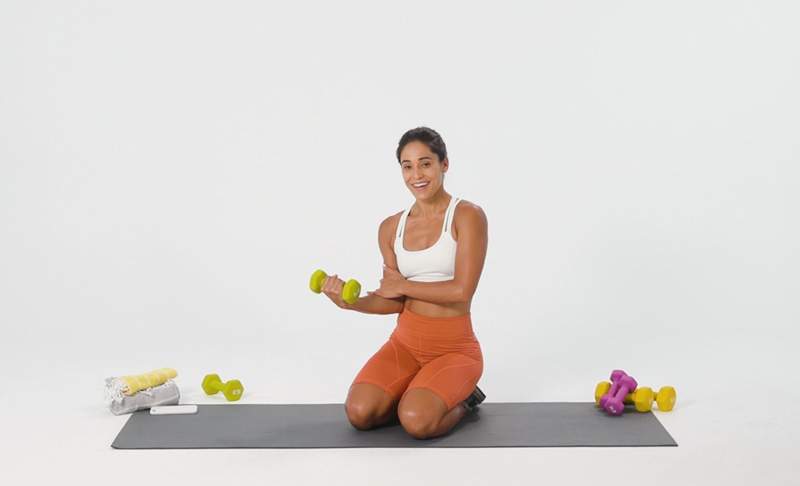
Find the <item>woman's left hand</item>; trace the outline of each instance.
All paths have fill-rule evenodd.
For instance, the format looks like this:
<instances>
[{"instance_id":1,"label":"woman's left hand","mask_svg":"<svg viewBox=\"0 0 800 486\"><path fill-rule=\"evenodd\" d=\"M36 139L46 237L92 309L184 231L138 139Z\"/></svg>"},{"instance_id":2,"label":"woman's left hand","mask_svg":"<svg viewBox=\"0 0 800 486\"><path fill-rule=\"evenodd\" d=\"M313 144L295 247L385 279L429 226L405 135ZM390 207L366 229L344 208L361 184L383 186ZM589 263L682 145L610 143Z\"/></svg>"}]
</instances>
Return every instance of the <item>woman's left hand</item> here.
<instances>
[{"instance_id":1,"label":"woman's left hand","mask_svg":"<svg viewBox=\"0 0 800 486\"><path fill-rule=\"evenodd\" d=\"M401 273L385 265L383 267L383 277L380 281L380 287L373 292L371 292L385 298L398 298L403 296L402 289L406 280Z\"/></svg>"}]
</instances>

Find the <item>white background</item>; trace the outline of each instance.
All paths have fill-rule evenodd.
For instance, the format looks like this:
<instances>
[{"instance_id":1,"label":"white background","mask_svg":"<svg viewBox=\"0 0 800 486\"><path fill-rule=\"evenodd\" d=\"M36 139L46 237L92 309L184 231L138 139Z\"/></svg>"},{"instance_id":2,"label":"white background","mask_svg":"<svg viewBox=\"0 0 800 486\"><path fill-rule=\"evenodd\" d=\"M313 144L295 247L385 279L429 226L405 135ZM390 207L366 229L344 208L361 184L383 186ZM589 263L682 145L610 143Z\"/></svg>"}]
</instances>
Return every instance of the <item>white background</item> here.
<instances>
[{"instance_id":1,"label":"white background","mask_svg":"<svg viewBox=\"0 0 800 486\"><path fill-rule=\"evenodd\" d=\"M797 371L800 174L800 7L791 1L569 2L170 2L4 1L0 6L0 338L3 477L36 484L66 478L86 484L219 484L223 481L326 484L466 484L551 482L618 484L620 459L627 473L653 484L787 484L797 481L788 452L799 431ZM393 153L403 131L421 124L441 132L451 155L446 190L481 206L488 216L490 237L486 266L472 306L474 328L484 351L486 401L591 401L594 385L620 366L649 386L672 384L679 390L676 410L657 415L681 447L632 449L460 449L116 451L108 447L128 417L113 417L102 402L102 378L174 366L185 403L221 403L199 390L203 374L213 371L246 384L244 403L341 403L357 370L387 338L397 318L344 312L308 289L308 276L318 266L375 288L381 271L376 232L382 219L412 204Z\"/></svg>"}]
</instances>

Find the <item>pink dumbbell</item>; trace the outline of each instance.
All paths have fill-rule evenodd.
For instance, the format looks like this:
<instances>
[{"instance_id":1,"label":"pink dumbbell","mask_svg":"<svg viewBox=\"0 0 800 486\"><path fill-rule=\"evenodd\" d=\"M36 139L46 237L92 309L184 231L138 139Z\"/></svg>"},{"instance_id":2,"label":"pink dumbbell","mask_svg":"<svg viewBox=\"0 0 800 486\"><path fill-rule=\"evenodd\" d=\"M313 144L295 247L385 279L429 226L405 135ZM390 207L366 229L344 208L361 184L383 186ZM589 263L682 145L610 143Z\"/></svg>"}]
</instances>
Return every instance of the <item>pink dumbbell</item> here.
<instances>
[{"instance_id":1,"label":"pink dumbbell","mask_svg":"<svg viewBox=\"0 0 800 486\"><path fill-rule=\"evenodd\" d=\"M610 389L600 398L599 404L601 408L605 409L605 405L608 400L616 394L619 388L621 378L628 375L622 370L613 370L610 377L611 383Z\"/></svg>"},{"instance_id":2,"label":"pink dumbbell","mask_svg":"<svg viewBox=\"0 0 800 486\"><path fill-rule=\"evenodd\" d=\"M635 379L621 370L616 370L611 374L612 386L608 393L601 398L602 407L610 414L617 416L622 414L624 410L624 400L627 395L635 390L638 385Z\"/></svg>"}]
</instances>

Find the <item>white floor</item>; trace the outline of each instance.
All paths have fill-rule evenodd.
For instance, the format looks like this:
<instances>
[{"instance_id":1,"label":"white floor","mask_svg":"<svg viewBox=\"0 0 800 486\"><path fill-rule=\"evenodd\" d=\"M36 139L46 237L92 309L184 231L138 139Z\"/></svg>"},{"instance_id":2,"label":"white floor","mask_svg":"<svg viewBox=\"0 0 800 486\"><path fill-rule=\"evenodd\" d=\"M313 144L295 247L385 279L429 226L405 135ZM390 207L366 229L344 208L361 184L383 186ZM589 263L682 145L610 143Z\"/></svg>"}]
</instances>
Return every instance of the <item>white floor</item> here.
<instances>
[{"instance_id":1,"label":"white floor","mask_svg":"<svg viewBox=\"0 0 800 486\"><path fill-rule=\"evenodd\" d=\"M679 401L673 413L656 413L680 447L646 448L506 448L484 449L346 449L324 450L173 450L119 451L109 447L128 417L111 415L102 405L102 373L77 351L80 345L63 343L61 354L48 348L57 359L48 363L39 360L4 379L2 399L2 475L4 484L151 484L244 484L254 481L272 484L459 484L533 484L544 481L560 484L623 484L633 479L647 485L704 484L746 485L755 484L798 484L792 450L800 427L796 407L798 393L790 359L763 357L758 364L728 361L726 367L699 370L675 363ZM244 384L250 388L242 403L298 403L293 398L313 395L290 392L272 376L265 374ZM539 389L533 397L487 382L483 384L492 401L518 401L520 397L540 401L586 401L592 393L594 376L587 380L587 394L571 396ZM183 391L182 403L220 403L212 397L205 397L199 387L199 373L184 373L177 379ZM726 349L708 357L709 366L729 353L738 354L749 345L767 345L754 337L749 343L742 342L742 349ZM787 356L789 345L774 344L775 356ZM277 400L274 393L286 394L286 400Z\"/></svg>"}]
</instances>

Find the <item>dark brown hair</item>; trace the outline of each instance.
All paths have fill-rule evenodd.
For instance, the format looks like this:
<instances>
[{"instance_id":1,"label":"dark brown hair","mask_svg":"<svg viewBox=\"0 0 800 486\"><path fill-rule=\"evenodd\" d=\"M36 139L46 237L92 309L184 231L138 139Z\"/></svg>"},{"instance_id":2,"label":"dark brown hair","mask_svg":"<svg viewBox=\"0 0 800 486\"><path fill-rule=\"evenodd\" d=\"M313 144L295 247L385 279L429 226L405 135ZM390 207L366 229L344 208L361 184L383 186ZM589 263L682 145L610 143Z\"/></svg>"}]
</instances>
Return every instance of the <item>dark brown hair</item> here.
<instances>
[{"instance_id":1,"label":"dark brown hair","mask_svg":"<svg viewBox=\"0 0 800 486\"><path fill-rule=\"evenodd\" d=\"M409 143L413 141L419 141L427 145L430 150L438 156L441 163L447 156L447 152L445 144L439 133L432 129L427 127L422 126L411 129L404 133L399 142L396 154L397 159L400 164L400 155L403 148Z\"/></svg>"}]
</instances>

